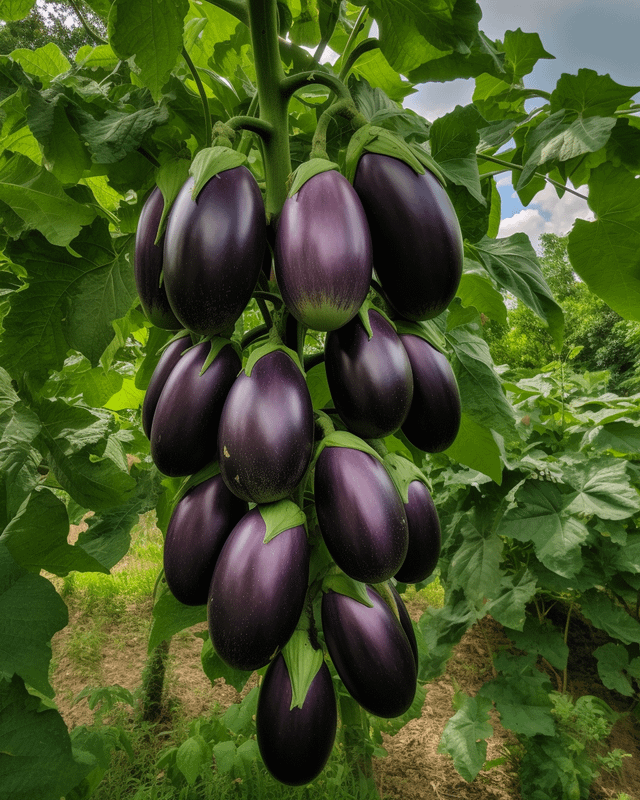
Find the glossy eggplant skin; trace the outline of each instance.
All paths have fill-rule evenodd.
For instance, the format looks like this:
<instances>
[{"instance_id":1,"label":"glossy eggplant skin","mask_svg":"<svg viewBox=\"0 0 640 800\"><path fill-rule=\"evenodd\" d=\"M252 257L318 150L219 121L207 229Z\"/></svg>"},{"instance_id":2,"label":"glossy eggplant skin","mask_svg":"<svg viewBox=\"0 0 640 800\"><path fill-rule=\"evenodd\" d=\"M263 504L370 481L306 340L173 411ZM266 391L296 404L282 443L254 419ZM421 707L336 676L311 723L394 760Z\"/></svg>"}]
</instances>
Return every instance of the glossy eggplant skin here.
<instances>
[{"instance_id":1,"label":"glossy eggplant skin","mask_svg":"<svg viewBox=\"0 0 640 800\"><path fill-rule=\"evenodd\" d=\"M410 483L408 489L408 503L404 504L405 512L407 516L409 536L409 545L405 561L394 577L404 583L419 583L429 577L437 566L441 548L441 530L438 515L431 494L423 481L415 480Z\"/></svg>"},{"instance_id":2,"label":"glossy eggplant skin","mask_svg":"<svg viewBox=\"0 0 640 800\"><path fill-rule=\"evenodd\" d=\"M320 529L327 548L338 566L352 579L368 583L379 583L392 577L403 563L408 545L408 527L402 500L383 465L371 455L357 449L330 446L323 449L316 463L314 481L316 510Z\"/></svg>"},{"instance_id":3,"label":"glossy eggplant skin","mask_svg":"<svg viewBox=\"0 0 640 800\"><path fill-rule=\"evenodd\" d=\"M243 371L235 381L227 397L221 414L218 437L218 454L221 473L230 490L245 500L258 503L268 503L287 497L296 487L305 474L312 455L314 428L312 403L304 377L291 357L283 351L277 349L261 357L255 364L249 376Z\"/></svg>"},{"instance_id":4,"label":"glossy eggplant skin","mask_svg":"<svg viewBox=\"0 0 640 800\"><path fill-rule=\"evenodd\" d=\"M375 310L369 310L368 315L373 335L370 339L359 315L339 329L328 333L325 342L325 364L329 388L336 410L350 431L365 439L383 438L399 429L408 413L413 395L413 380L410 363L399 337L389 322Z\"/></svg>"},{"instance_id":5,"label":"glossy eggplant skin","mask_svg":"<svg viewBox=\"0 0 640 800\"><path fill-rule=\"evenodd\" d=\"M222 172L210 179L201 190L195 202L192 198L193 178L187 180L175 200L168 218L164 249L164 283L171 308L184 327L198 334L211 335L223 332L234 324L250 299L262 268L266 239L266 221L263 199L256 181L246 167L240 166Z\"/></svg>"},{"instance_id":6,"label":"glossy eggplant skin","mask_svg":"<svg viewBox=\"0 0 640 800\"><path fill-rule=\"evenodd\" d=\"M248 504L230 493L219 474L191 488L178 502L170 519L164 545L164 572L168 587L176 599L185 605L194 606L207 604L209 588L215 564L225 542L232 530L248 510Z\"/></svg>"},{"instance_id":7,"label":"glossy eggplant skin","mask_svg":"<svg viewBox=\"0 0 640 800\"><path fill-rule=\"evenodd\" d=\"M264 545L266 526L257 506L246 514L234 528L224 544L215 566L209 590L207 609L209 635L216 652L229 665L240 670L254 670L266 665L278 647L283 647L294 632L304 606L308 580L310 551L304 526L300 525L282 532Z\"/></svg>"},{"instance_id":8,"label":"glossy eggplant skin","mask_svg":"<svg viewBox=\"0 0 640 800\"><path fill-rule=\"evenodd\" d=\"M332 170L315 175L307 181L295 195L285 201L277 226L275 256L275 270L277 282L286 306L297 319L308 327L316 330L327 331L339 328L353 318L367 295L372 275L371 237L362 205L350 183L338 171Z\"/></svg>"},{"instance_id":9,"label":"glossy eggplant skin","mask_svg":"<svg viewBox=\"0 0 640 800\"><path fill-rule=\"evenodd\" d=\"M402 334L400 338L409 357L413 374L414 394L410 409L401 430L412 444L425 452L434 453L441 452L452 445L457 435L461 420L461 403L456 379L450 364L442 353L420 337L412 334Z\"/></svg>"},{"instance_id":10,"label":"glossy eggplant skin","mask_svg":"<svg viewBox=\"0 0 640 800\"><path fill-rule=\"evenodd\" d=\"M152 421L156 406L163 388L171 372L178 362L184 350L191 346L191 337L183 337L169 345L162 354L152 375L144 397L142 409L142 424L145 435L150 439Z\"/></svg>"},{"instance_id":11,"label":"glossy eggplant skin","mask_svg":"<svg viewBox=\"0 0 640 800\"><path fill-rule=\"evenodd\" d=\"M392 583L388 583L390 589L395 599L401 626L409 642L414 658L415 666L417 671L419 662L418 646L415 631L413 627L411 618L402 597Z\"/></svg>"},{"instance_id":12,"label":"glossy eggplant skin","mask_svg":"<svg viewBox=\"0 0 640 800\"><path fill-rule=\"evenodd\" d=\"M292 693L291 682L283 655L279 653L268 668L260 689L256 718L256 731L259 750L266 767L273 777L282 783L294 786L304 785L315 779L321 772L329 759L335 738L337 723L337 705L330 670L324 662L311 684L302 707L290 709Z\"/></svg>"},{"instance_id":13,"label":"glossy eggplant skin","mask_svg":"<svg viewBox=\"0 0 640 800\"><path fill-rule=\"evenodd\" d=\"M416 664L410 643L400 623L389 607L373 589L367 586L367 592L373 607L369 607L352 598L330 590L323 595L321 607L322 625L326 646L335 667L348 692L366 711L379 717L390 718L399 716L407 711L414 699L416 688Z\"/></svg>"},{"instance_id":14,"label":"glossy eggplant skin","mask_svg":"<svg viewBox=\"0 0 640 800\"><path fill-rule=\"evenodd\" d=\"M134 254L134 274L136 286L143 310L150 322L160 328L168 330L179 330L182 326L171 309L161 277L163 266L164 233L158 244L154 244L164 206L164 199L159 188L155 187L144 204L137 227Z\"/></svg>"},{"instance_id":15,"label":"glossy eggplant skin","mask_svg":"<svg viewBox=\"0 0 640 800\"><path fill-rule=\"evenodd\" d=\"M156 406L151 428L150 442L152 459L159 470L170 477L188 476L196 472L217 458L217 434L220 417L226 397L241 367L240 358L231 345L224 346L202 376L199 373L204 364L210 349L209 343L205 340L185 353L171 372L162 390Z\"/></svg>"},{"instance_id":16,"label":"glossy eggplant skin","mask_svg":"<svg viewBox=\"0 0 640 800\"><path fill-rule=\"evenodd\" d=\"M366 152L359 160L354 181L354 187L364 206L372 235L374 268L389 301L398 314L408 320L417 321L433 318L443 311L454 297L462 274L463 242L459 223L449 197L436 177L429 170L420 176L407 164L393 157Z\"/></svg>"}]
</instances>

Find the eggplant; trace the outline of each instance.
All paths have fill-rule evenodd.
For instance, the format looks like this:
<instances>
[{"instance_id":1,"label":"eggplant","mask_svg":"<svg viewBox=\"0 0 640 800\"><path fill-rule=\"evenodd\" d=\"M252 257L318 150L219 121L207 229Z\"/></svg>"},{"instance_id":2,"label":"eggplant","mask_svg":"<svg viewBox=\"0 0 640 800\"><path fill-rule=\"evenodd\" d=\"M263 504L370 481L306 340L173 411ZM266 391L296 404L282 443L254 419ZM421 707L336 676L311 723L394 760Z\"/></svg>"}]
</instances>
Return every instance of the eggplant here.
<instances>
[{"instance_id":1,"label":"eggplant","mask_svg":"<svg viewBox=\"0 0 640 800\"><path fill-rule=\"evenodd\" d=\"M400 623L410 644L417 671L419 662L418 646L415 631L413 627L412 621L402 597L392 583L388 584L395 600Z\"/></svg>"},{"instance_id":2,"label":"eggplant","mask_svg":"<svg viewBox=\"0 0 640 800\"><path fill-rule=\"evenodd\" d=\"M244 516L234 528L225 543L215 565L211 581L207 606L208 629L215 651L227 664L237 669L252 671L266 665L277 649L284 646L293 633L303 610L308 580L310 551L304 526L298 525L280 533L265 544L266 524L256 506Z\"/></svg>"},{"instance_id":3,"label":"eggplant","mask_svg":"<svg viewBox=\"0 0 640 800\"><path fill-rule=\"evenodd\" d=\"M452 445L457 435L461 420L461 405L458 387L451 365L442 353L421 337L411 334L402 334L400 338L407 353L411 364L414 384L414 392L411 406L401 430L412 445L428 453L435 453L443 451Z\"/></svg>"},{"instance_id":4,"label":"eggplant","mask_svg":"<svg viewBox=\"0 0 640 800\"><path fill-rule=\"evenodd\" d=\"M427 169L423 175L417 174L409 165L394 157L366 152L358 161L354 181L354 187L365 209L372 237L374 268L387 299L400 316L413 321L430 319L443 312L455 295L462 275L463 241L458 220L448 195L436 177Z\"/></svg>"},{"instance_id":5,"label":"eggplant","mask_svg":"<svg viewBox=\"0 0 640 800\"><path fill-rule=\"evenodd\" d=\"M191 488L180 500L172 513L165 538L163 558L165 579L171 592L178 601L189 606L206 605L214 567L225 541L235 526L248 510L248 505L230 492L219 474Z\"/></svg>"},{"instance_id":6,"label":"eggplant","mask_svg":"<svg viewBox=\"0 0 640 800\"><path fill-rule=\"evenodd\" d=\"M161 281L163 266L164 233L156 246L155 241L164 206L164 198L159 188L155 187L147 199L141 212L136 232L134 252L134 276L137 290L143 310L149 321L157 327L168 330L179 330L182 326L171 309L164 285Z\"/></svg>"},{"instance_id":7,"label":"eggplant","mask_svg":"<svg viewBox=\"0 0 640 800\"><path fill-rule=\"evenodd\" d=\"M315 503L319 527L326 546L338 566L349 576L355 580L367 583L377 583L387 580L395 574L404 561L408 545L407 521L402 500L383 465L371 455L360 450L337 446L328 446L323 449L316 463L314 479Z\"/></svg>"},{"instance_id":8,"label":"eggplant","mask_svg":"<svg viewBox=\"0 0 640 800\"><path fill-rule=\"evenodd\" d=\"M284 302L291 313L307 327L321 331L328 331L341 327L354 317L368 293L372 272L371 237L362 205L350 183L338 171L330 170L315 175L306 182L296 194L285 201L277 227L275 253L275 274Z\"/></svg>"},{"instance_id":9,"label":"eggplant","mask_svg":"<svg viewBox=\"0 0 640 800\"><path fill-rule=\"evenodd\" d=\"M192 343L190 337L184 337L170 344L163 352L155 368L145 394L142 409L142 424L145 435L150 439L152 421L161 392L171 372L178 362L182 354Z\"/></svg>"},{"instance_id":10,"label":"eggplant","mask_svg":"<svg viewBox=\"0 0 640 800\"><path fill-rule=\"evenodd\" d=\"M291 357L283 350L274 350L259 358L248 375L243 371L235 381L225 401L220 420L218 439L218 455L221 473L229 489L243 499L257 503L268 503L287 497L301 481L307 469L312 455L314 428L312 403L304 377Z\"/></svg>"},{"instance_id":11,"label":"eggplant","mask_svg":"<svg viewBox=\"0 0 640 800\"><path fill-rule=\"evenodd\" d=\"M370 340L359 315L339 329L328 333L325 344L325 364L328 384L336 410L350 431L365 439L383 438L399 429L408 413L413 395L413 381L410 362L399 337L389 322L375 310L369 310L368 315L373 336Z\"/></svg>"},{"instance_id":12,"label":"eggplant","mask_svg":"<svg viewBox=\"0 0 640 800\"><path fill-rule=\"evenodd\" d=\"M322 627L327 648L334 665L349 694L368 712L378 717L389 718L400 716L408 710L415 696L417 675L414 655L409 641L400 623L389 607L372 588L367 587L368 597L374 607L369 607L351 597L337 593L331 590L323 595L321 606Z\"/></svg>"},{"instance_id":13,"label":"eggplant","mask_svg":"<svg viewBox=\"0 0 640 800\"><path fill-rule=\"evenodd\" d=\"M261 756L267 769L274 778L284 784L295 786L305 785L315 779L321 772L329 759L335 738L337 723L337 707L331 672L324 661L311 683L302 707L290 709L292 694L291 682L283 654L278 654L268 667L260 688L256 718L256 728L257 740Z\"/></svg>"},{"instance_id":14,"label":"eggplant","mask_svg":"<svg viewBox=\"0 0 640 800\"><path fill-rule=\"evenodd\" d=\"M431 494L423 481L415 480L410 483L408 489L408 503L404 504L405 511L408 523L408 537L409 544L404 563L395 575L396 580L405 583L418 583L429 577L437 566L441 548L441 530L438 515Z\"/></svg>"},{"instance_id":15,"label":"eggplant","mask_svg":"<svg viewBox=\"0 0 640 800\"><path fill-rule=\"evenodd\" d=\"M191 198L194 180L191 176L181 188L169 214L164 245L164 282L170 305L183 327L202 335L216 335L233 326L250 299L262 268L266 239L266 221L264 205L260 190L250 171L243 165L217 174L206 183L195 201Z\"/></svg>"},{"instance_id":16,"label":"eggplant","mask_svg":"<svg viewBox=\"0 0 640 800\"><path fill-rule=\"evenodd\" d=\"M240 358L230 344L223 347L203 375L199 374L210 351L209 341L204 341L187 351L172 370L162 390L156 406L151 427L150 443L152 459L159 470L166 475L172 477L191 475L215 460L217 456L217 434L220 417L226 397L241 367Z\"/></svg>"}]
</instances>

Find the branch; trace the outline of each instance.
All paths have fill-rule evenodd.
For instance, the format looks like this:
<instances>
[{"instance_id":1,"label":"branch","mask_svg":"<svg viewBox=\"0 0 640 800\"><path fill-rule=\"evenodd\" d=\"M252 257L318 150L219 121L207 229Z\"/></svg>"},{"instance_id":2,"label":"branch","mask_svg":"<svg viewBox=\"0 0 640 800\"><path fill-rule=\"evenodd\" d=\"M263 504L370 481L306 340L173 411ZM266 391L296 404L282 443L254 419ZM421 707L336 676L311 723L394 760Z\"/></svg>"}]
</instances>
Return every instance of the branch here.
<instances>
[{"instance_id":1,"label":"branch","mask_svg":"<svg viewBox=\"0 0 640 800\"><path fill-rule=\"evenodd\" d=\"M367 52L380 47L379 46L379 41L375 38L368 38L358 44L347 58L339 74L340 80L344 80L358 59Z\"/></svg>"},{"instance_id":2,"label":"branch","mask_svg":"<svg viewBox=\"0 0 640 800\"><path fill-rule=\"evenodd\" d=\"M295 92L311 83L315 83L326 86L334 92L339 98L351 101L351 96L349 91L345 85L336 76L324 71L318 70L292 75L285 78L280 84L280 89L282 97L286 99L290 98Z\"/></svg>"},{"instance_id":3,"label":"branch","mask_svg":"<svg viewBox=\"0 0 640 800\"><path fill-rule=\"evenodd\" d=\"M210 110L207 95L197 69L184 46L181 52L185 60L195 82L199 93L203 109L204 118L207 134L208 144L211 144L212 136L212 123Z\"/></svg>"},{"instance_id":4,"label":"branch","mask_svg":"<svg viewBox=\"0 0 640 800\"><path fill-rule=\"evenodd\" d=\"M108 40L105 39L96 31L92 27L85 18L76 0L69 0L71 6L78 17L82 25L90 36L99 44L109 44Z\"/></svg>"},{"instance_id":5,"label":"branch","mask_svg":"<svg viewBox=\"0 0 640 800\"><path fill-rule=\"evenodd\" d=\"M249 13L245 0L205 0L209 3L226 11L237 18L241 22L248 26L249 24Z\"/></svg>"}]
</instances>

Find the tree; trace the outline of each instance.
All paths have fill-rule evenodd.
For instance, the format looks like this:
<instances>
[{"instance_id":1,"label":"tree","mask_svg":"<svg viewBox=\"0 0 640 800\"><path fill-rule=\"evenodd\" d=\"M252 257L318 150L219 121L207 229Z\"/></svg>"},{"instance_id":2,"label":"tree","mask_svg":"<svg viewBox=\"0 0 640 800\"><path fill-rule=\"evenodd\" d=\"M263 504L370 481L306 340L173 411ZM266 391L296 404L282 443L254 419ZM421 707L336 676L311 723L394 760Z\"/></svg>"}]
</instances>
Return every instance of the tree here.
<instances>
[{"instance_id":1,"label":"tree","mask_svg":"<svg viewBox=\"0 0 640 800\"><path fill-rule=\"evenodd\" d=\"M421 325L421 334L447 353L458 381L463 410L460 434L444 455L427 459L401 437L389 436L383 445L436 478L444 460L466 485L500 484L507 461L504 445L526 437L482 334L481 317L506 322L505 291L514 295L546 324L557 348L562 344L563 316L525 234L496 240L500 211L495 176L508 170L522 199L528 202L550 179L560 189L587 186L596 222L577 221L567 241L570 263L583 282L626 320L640 320L638 209L640 205L636 87L623 87L587 68L561 78L551 95L524 85L537 59L549 57L535 32L507 31L502 41L490 42L478 27L481 14L477 3L342 2L276 3L272 0L220 0L216 2L91 0L87 4L108 29L109 44L84 45L72 58L51 41L29 53L21 49L0 57L3 150L0 163L0 214L2 221L0 380L0 609L7 624L0 632L0 726L8 742L0 754L0 784L8 797L60 798L102 767L106 744L75 730L70 737L59 714L33 694L53 698L48 676L51 636L67 623L66 608L41 570L62 576L74 570L108 572L127 552L130 529L140 513L155 507L163 531L184 482L158 474L138 422L144 391L170 332L152 326L141 311L132 271L134 236L143 202L159 182L170 205L194 158L227 139L262 185L269 222L281 212L291 169L324 152L349 175L354 145L389 149L440 174L463 227L465 266L457 297L444 314ZM474 584L490 590L492 614L509 605L512 621L524 620L530 575L496 573L503 543L480 528L456 530L457 565L475 566L480 552L482 574L500 579ZM431 661L418 675L425 682L444 664L451 645L483 612L455 582L442 615L420 621L419 635L432 641ZM474 103L429 122L401 106L417 83L475 77ZM204 609L186 609L165 593L157 600L150 649L203 617ZM385 723L363 715L343 694L342 717L361 738L399 729L407 717ZM315 357L308 379L315 408L325 408L329 394L320 363L321 347L311 338L300 355ZM236 686L245 678L229 673L205 642L203 666L212 679L222 675ZM255 299L267 323L280 301L276 283ZM26 16L32 0L0 3L0 14L7 23ZM67 541L68 523L93 510L87 531L71 546ZM562 559L545 566L561 581L568 571ZM237 330L236 343L251 349L253 332ZM625 520L635 507L630 499L612 518ZM333 66L322 58L328 46L340 56ZM525 99L541 102L534 111L525 110Z\"/></svg>"},{"instance_id":2,"label":"tree","mask_svg":"<svg viewBox=\"0 0 640 800\"><path fill-rule=\"evenodd\" d=\"M54 42L66 56L73 56L81 46L95 44L96 34L106 34L106 27L102 19L80 1L73 3L54 2L40 3L33 6L25 18L2 23L0 30L0 53L7 54L19 48L37 49L45 46L50 42Z\"/></svg>"}]
</instances>

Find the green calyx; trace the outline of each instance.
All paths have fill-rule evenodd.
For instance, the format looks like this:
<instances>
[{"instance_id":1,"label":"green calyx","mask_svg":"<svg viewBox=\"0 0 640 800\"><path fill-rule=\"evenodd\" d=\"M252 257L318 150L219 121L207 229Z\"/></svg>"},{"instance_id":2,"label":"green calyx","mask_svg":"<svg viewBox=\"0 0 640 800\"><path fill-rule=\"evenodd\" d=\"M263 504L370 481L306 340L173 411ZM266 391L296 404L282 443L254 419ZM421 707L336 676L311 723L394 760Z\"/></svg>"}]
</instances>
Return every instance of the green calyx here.
<instances>
[{"instance_id":1,"label":"green calyx","mask_svg":"<svg viewBox=\"0 0 640 800\"><path fill-rule=\"evenodd\" d=\"M244 371L247 376L250 376L253 369L258 360L272 352L279 351L285 352L295 363L304 376L304 370L299 357L295 351L283 344L279 337L274 332L275 328L271 328L269 341L252 351L244 367Z\"/></svg>"},{"instance_id":2,"label":"green calyx","mask_svg":"<svg viewBox=\"0 0 640 800\"><path fill-rule=\"evenodd\" d=\"M322 592L332 591L352 598L368 607L373 607L373 604L369 598L367 592L366 584L355 580L349 577L336 566L334 566L326 574L322 584Z\"/></svg>"},{"instance_id":3,"label":"green calyx","mask_svg":"<svg viewBox=\"0 0 640 800\"><path fill-rule=\"evenodd\" d=\"M156 183L162 194L164 202L163 210L154 243L157 246L166 228L167 217L174 201L189 175L189 162L185 159L178 159L167 162L160 167L156 177Z\"/></svg>"},{"instance_id":4,"label":"green calyx","mask_svg":"<svg viewBox=\"0 0 640 800\"><path fill-rule=\"evenodd\" d=\"M266 544L282 532L306 524L306 516L302 510L292 501L287 499L283 499L272 503L262 504L258 506L258 510L265 524L266 528L263 542Z\"/></svg>"},{"instance_id":5,"label":"green calyx","mask_svg":"<svg viewBox=\"0 0 640 800\"><path fill-rule=\"evenodd\" d=\"M210 339L210 350L201 369L199 374L202 376L213 362L223 348L229 345L233 347L237 354L241 357L241 351L238 343L228 338L221 336L215 336Z\"/></svg>"},{"instance_id":6,"label":"green calyx","mask_svg":"<svg viewBox=\"0 0 640 800\"><path fill-rule=\"evenodd\" d=\"M305 183L316 175L325 172L339 169L338 165L335 163L323 158L313 158L308 161L301 164L292 174L290 178L290 188L287 195L288 198L293 197L302 187Z\"/></svg>"},{"instance_id":7,"label":"green calyx","mask_svg":"<svg viewBox=\"0 0 640 800\"><path fill-rule=\"evenodd\" d=\"M383 464L404 504L407 504L409 500L408 495L409 485L415 481L420 481L430 490L426 477L416 465L403 456L397 453L388 453L383 460Z\"/></svg>"},{"instance_id":8,"label":"green calyx","mask_svg":"<svg viewBox=\"0 0 640 800\"><path fill-rule=\"evenodd\" d=\"M309 688L321 666L324 660L322 650L314 648L309 639L308 631L303 625L303 621L308 627L308 620L304 613L300 625L293 634L282 651L290 678L292 691L290 710L297 707L302 708Z\"/></svg>"},{"instance_id":9,"label":"green calyx","mask_svg":"<svg viewBox=\"0 0 640 800\"><path fill-rule=\"evenodd\" d=\"M206 148L197 153L188 172L194 179L194 185L192 191L192 200L196 200L200 192L210 179L221 172L238 167L246 163L247 159L245 155L225 146L216 146Z\"/></svg>"},{"instance_id":10,"label":"green calyx","mask_svg":"<svg viewBox=\"0 0 640 800\"><path fill-rule=\"evenodd\" d=\"M407 164L418 174L423 175L428 168L444 185L445 180L433 158L424 150L414 145L410 145L389 130L368 123L359 128L352 137L347 150L346 161L346 177L353 184L358 163L363 154L369 152L396 158Z\"/></svg>"},{"instance_id":11,"label":"green calyx","mask_svg":"<svg viewBox=\"0 0 640 800\"><path fill-rule=\"evenodd\" d=\"M447 345L445 337L437 323L433 320L429 320L420 322L414 322L399 319L394 322L398 334L409 334L417 336L423 339L443 353L447 349Z\"/></svg>"}]
</instances>

